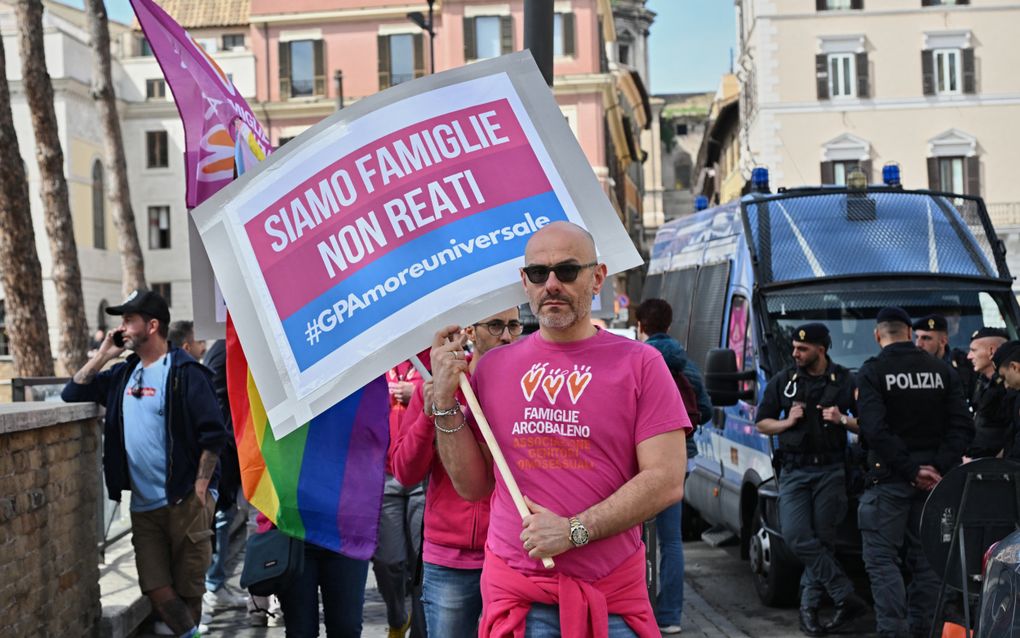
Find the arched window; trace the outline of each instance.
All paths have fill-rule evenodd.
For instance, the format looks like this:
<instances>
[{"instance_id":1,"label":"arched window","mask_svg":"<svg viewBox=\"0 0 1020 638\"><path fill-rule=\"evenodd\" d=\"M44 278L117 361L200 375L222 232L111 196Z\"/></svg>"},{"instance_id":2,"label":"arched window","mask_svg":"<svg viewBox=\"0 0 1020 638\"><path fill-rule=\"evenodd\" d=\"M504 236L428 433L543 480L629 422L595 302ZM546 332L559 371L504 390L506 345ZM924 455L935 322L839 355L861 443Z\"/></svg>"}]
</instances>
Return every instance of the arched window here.
<instances>
[{"instance_id":1,"label":"arched window","mask_svg":"<svg viewBox=\"0 0 1020 638\"><path fill-rule=\"evenodd\" d=\"M98 160L93 163L92 174L92 197L93 243L94 248L104 250L106 249L105 234L105 196L104 171L102 163Z\"/></svg>"}]
</instances>

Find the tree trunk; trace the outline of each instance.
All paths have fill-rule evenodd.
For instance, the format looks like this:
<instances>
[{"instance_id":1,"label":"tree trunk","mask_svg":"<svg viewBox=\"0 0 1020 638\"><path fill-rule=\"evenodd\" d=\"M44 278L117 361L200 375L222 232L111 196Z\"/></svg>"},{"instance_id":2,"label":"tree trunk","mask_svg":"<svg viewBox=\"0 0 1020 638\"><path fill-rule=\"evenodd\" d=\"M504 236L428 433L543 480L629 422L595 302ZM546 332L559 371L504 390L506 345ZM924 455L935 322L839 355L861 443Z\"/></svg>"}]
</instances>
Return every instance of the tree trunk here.
<instances>
[{"instance_id":1,"label":"tree trunk","mask_svg":"<svg viewBox=\"0 0 1020 638\"><path fill-rule=\"evenodd\" d=\"M16 376L52 376L54 372L42 286L42 276L36 248L25 168L21 158L11 107L9 86L6 75L6 62L2 39L0 39L0 150L0 218L0 270L5 293L6 327Z\"/></svg>"},{"instance_id":2,"label":"tree trunk","mask_svg":"<svg viewBox=\"0 0 1020 638\"><path fill-rule=\"evenodd\" d=\"M36 156L40 171L41 195L52 260L51 276L56 292L60 330L57 360L58 366L70 374L85 364L89 334L84 312L81 279L66 180L64 176L64 160L59 138L54 103L54 93L46 65L42 19L43 9L41 0L16 0L16 12L18 21L23 84L32 120L36 144Z\"/></svg>"},{"instance_id":3,"label":"tree trunk","mask_svg":"<svg viewBox=\"0 0 1020 638\"><path fill-rule=\"evenodd\" d=\"M123 143L111 73L110 44L107 15L103 0L86 0L85 5L93 55L93 75L91 92L103 127L106 173L111 176L109 196L112 203L112 220L116 230L123 274L122 285L124 296L137 289L146 287L144 264L131 203Z\"/></svg>"}]
</instances>

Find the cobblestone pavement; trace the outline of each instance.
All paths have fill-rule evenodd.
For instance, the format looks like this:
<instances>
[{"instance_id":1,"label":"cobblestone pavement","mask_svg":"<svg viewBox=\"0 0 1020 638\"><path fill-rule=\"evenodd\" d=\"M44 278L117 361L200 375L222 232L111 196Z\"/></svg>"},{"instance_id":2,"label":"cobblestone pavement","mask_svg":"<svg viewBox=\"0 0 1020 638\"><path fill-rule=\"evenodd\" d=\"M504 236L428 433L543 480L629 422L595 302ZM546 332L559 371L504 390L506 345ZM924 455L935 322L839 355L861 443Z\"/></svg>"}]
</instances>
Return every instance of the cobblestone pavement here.
<instances>
[{"instance_id":1,"label":"cobblestone pavement","mask_svg":"<svg viewBox=\"0 0 1020 638\"><path fill-rule=\"evenodd\" d=\"M735 548L712 548L700 542L685 543L687 573L682 638L793 638L801 635L797 628L796 611L791 609L777 610L761 606L753 592L746 562L736 557ZM243 638L284 638L284 629L280 627L250 627L246 610L226 610L215 615L210 626L209 636L227 636ZM369 570L363 619L364 623L363 636L367 638L385 638L387 634L384 605L377 591L373 573ZM243 553L232 563L231 587L237 588ZM138 636L148 638L155 635L144 631ZM319 634L325 636L324 626ZM457 637L432 637L437 638L461 638Z\"/></svg>"}]
</instances>

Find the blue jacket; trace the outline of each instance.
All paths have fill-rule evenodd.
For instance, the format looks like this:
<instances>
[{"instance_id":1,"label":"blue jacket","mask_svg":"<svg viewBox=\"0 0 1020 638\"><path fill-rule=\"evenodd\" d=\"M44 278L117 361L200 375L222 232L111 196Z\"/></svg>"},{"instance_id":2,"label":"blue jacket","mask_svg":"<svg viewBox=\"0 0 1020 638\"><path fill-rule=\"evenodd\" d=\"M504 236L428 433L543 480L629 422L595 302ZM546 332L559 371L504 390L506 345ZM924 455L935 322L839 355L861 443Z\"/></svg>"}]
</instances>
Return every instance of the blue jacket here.
<instances>
[{"instance_id":1,"label":"blue jacket","mask_svg":"<svg viewBox=\"0 0 1020 638\"><path fill-rule=\"evenodd\" d=\"M694 363L689 360L686 352L679 342L665 333L657 333L648 337L646 343L660 351L671 371L684 374L693 387L698 398L698 409L702 419L701 423L707 423L712 417L712 406L710 398L705 388L700 371Z\"/></svg>"},{"instance_id":2,"label":"blue jacket","mask_svg":"<svg viewBox=\"0 0 1020 638\"><path fill-rule=\"evenodd\" d=\"M208 370L183 350L171 348L171 369L165 390L167 434L167 479L166 488L168 503L175 504L185 499L193 490L202 451L207 450L218 454L226 442L227 434ZM92 382L84 385L69 381L60 395L65 402L95 402L106 407L104 435L104 471L108 493L111 500L120 501L122 491L131 489L124 435L122 404L129 382L129 377L140 358L132 353L126 361L98 374ZM210 482L210 490L217 489L219 467Z\"/></svg>"}]
</instances>

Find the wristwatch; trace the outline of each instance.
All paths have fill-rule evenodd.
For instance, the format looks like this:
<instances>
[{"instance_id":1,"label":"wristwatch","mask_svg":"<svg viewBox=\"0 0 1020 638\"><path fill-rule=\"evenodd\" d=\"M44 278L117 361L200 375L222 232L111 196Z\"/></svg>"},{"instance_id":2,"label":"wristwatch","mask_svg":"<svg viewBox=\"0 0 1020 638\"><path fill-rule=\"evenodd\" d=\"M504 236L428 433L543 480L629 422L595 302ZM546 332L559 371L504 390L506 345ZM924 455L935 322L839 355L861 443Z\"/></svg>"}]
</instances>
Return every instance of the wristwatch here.
<instances>
[{"instance_id":1,"label":"wristwatch","mask_svg":"<svg viewBox=\"0 0 1020 638\"><path fill-rule=\"evenodd\" d=\"M570 540L575 547L581 547L588 544L590 539L589 531L577 517L572 517L569 519L570 529L569 536Z\"/></svg>"},{"instance_id":2,"label":"wristwatch","mask_svg":"<svg viewBox=\"0 0 1020 638\"><path fill-rule=\"evenodd\" d=\"M842 426L847 426L848 422L848 419L846 415L841 415L840 419L839 421Z\"/></svg>"}]
</instances>

